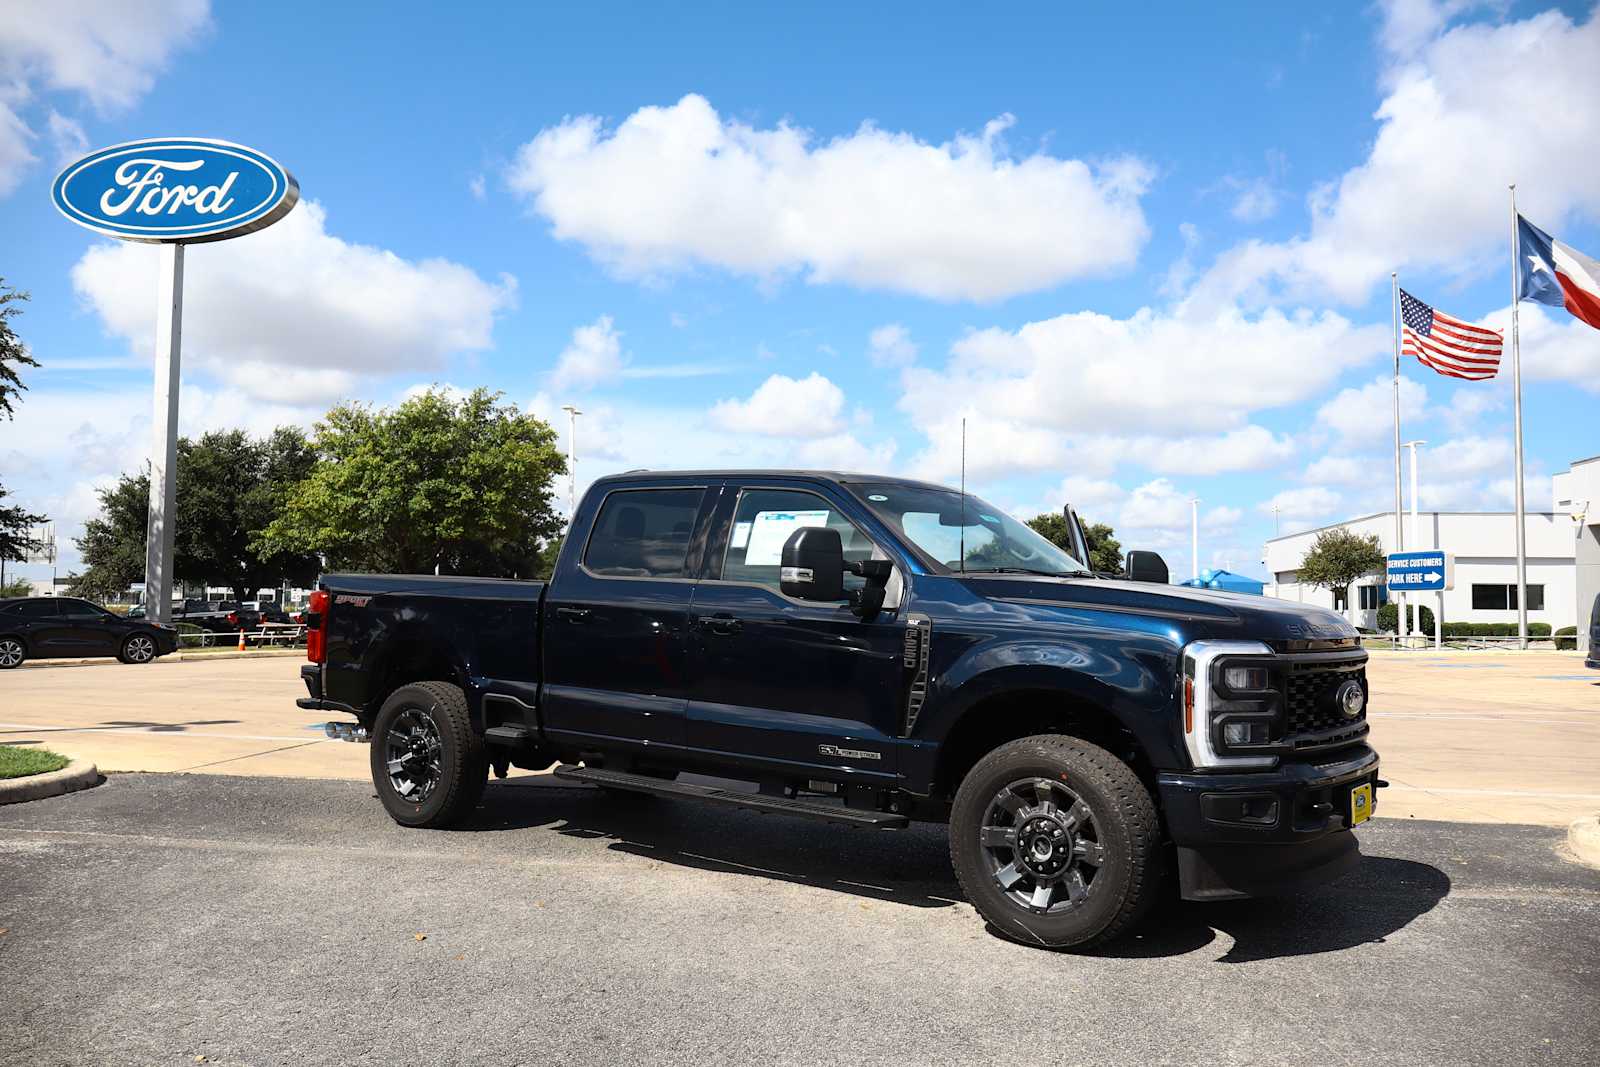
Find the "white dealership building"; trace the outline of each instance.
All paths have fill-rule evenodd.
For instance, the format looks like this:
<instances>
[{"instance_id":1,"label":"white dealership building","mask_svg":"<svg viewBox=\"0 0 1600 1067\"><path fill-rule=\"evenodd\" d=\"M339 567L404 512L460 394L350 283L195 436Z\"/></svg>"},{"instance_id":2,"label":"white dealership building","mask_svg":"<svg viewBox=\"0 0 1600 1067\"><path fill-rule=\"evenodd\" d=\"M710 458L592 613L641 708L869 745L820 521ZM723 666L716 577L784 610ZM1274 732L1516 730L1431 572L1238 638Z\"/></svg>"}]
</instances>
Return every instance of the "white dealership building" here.
<instances>
[{"instance_id":1,"label":"white dealership building","mask_svg":"<svg viewBox=\"0 0 1600 1067\"><path fill-rule=\"evenodd\" d=\"M1529 623L1548 623L1555 630L1572 625L1578 628L1579 649L1586 647L1586 632L1600 589L1600 456L1574 462L1569 470L1552 477L1552 509L1525 514ZM1443 619L1452 622L1516 623L1518 614L1514 512L1419 512L1415 525L1409 512L1403 516L1405 551L1438 550L1454 556L1454 587L1443 593ZM1361 535L1376 534L1386 553L1395 551L1393 511L1386 511L1268 540L1264 564L1269 573L1265 594L1332 608L1332 592L1299 582L1298 569L1318 534L1327 529L1344 529ZM1350 594L1353 620L1363 628L1376 628L1378 608L1390 598L1382 575L1374 574L1355 583ZM1438 611L1440 593L1418 593L1412 600Z\"/></svg>"}]
</instances>

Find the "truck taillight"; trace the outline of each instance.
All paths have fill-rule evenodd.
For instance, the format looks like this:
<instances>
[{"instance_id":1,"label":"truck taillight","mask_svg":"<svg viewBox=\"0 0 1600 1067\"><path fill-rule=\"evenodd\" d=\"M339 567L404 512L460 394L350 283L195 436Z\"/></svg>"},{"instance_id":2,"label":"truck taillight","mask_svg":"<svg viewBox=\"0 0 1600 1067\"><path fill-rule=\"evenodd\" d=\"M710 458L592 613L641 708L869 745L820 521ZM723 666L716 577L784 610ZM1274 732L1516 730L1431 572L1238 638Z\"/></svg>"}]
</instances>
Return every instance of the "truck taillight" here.
<instances>
[{"instance_id":1,"label":"truck taillight","mask_svg":"<svg viewBox=\"0 0 1600 1067\"><path fill-rule=\"evenodd\" d=\"M304 617L307 628L307 657L310 662L321 664L326 661L326 648L325 637L329 598L325 590L316 590L311 594L308 607Z\"/></svg>"}]
</instances>

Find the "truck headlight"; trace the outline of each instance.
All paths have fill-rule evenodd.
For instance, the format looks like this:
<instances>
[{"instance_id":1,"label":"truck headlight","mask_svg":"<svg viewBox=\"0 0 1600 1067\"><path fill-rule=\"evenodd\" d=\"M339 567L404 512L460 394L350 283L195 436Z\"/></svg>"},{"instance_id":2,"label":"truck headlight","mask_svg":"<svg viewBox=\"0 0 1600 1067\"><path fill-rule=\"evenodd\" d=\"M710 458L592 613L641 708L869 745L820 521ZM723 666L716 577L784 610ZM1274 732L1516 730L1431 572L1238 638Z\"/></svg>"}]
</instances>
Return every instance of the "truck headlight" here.
<instances>
[{"instance_id":1,"label":"truck headlight","mask_svg":"<svg viewBox=\"0 0 1600 1067\"><path fill-rule=\"evenodd\" d=\"M1273 746L1273 732L1281 712L1281 696L1273 684L1272 649L1258 641L1201 641L1190 644L1183 653L1183 740L1196 769L1253 769L1274 767L1278 761L1276 756L1259 750Z\"/></svg>"}]
</instances>

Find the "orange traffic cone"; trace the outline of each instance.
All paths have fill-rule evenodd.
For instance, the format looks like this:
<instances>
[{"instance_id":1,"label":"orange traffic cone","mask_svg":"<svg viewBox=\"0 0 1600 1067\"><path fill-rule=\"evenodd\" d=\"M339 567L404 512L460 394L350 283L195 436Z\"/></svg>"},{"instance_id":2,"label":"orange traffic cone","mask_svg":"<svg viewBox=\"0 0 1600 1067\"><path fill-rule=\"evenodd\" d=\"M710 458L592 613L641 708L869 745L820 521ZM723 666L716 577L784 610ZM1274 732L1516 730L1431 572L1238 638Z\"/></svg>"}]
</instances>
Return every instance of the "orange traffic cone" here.
<instances>
[{"instance_id":1,"label":"orange traffic cone","mask_svg":"<svg viewBox=\"0 0 1600 1067\"><path fill-rule=\"evenodd\" d=\"M240 652L246 651L247 646L246 643L245 631L242 627L239 632L239 640L237 648Z\"/></svg>"}]
</instances>

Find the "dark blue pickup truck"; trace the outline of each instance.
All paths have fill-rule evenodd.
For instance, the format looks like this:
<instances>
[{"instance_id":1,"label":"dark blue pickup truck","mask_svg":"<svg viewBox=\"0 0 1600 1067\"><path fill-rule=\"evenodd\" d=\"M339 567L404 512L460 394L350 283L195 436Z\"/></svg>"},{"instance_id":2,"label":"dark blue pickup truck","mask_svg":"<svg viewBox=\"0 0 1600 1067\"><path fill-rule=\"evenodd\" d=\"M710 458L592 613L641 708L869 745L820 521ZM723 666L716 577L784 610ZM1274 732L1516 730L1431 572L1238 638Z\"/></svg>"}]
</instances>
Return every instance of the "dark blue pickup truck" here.
<instances>
[{"instance_id":1,"label":"dark blue pickup truck","mask_svg":"<svg viewBox=\"0 0 1600 1067\"><path fill-rule=\"evenodd\" d=\"M997 930L1021 942L1061 948L1109 941L1134 923L1172 872L1189 900L1247 896L1335 878L1360 859L1353 827L1373 813L1379 758L1367 744L1365 654L1351 625L1334 613L1276 600L1170 586L1158 555L1130 552L1128 581L1090 573L1084 551L1066 552L984 500L931 484L860 475L785 470L622 474L595 482L578 508L549 583L435 576L325 575L312 599L303 708L352 714L329 733L370 743L374 786L389 814L405 826L444 827L471 815L491 770L550 768L564 779L869 828L896 829L915 819L949 822L953 866L969 899Z\"/></svg>"}]
</instances>

